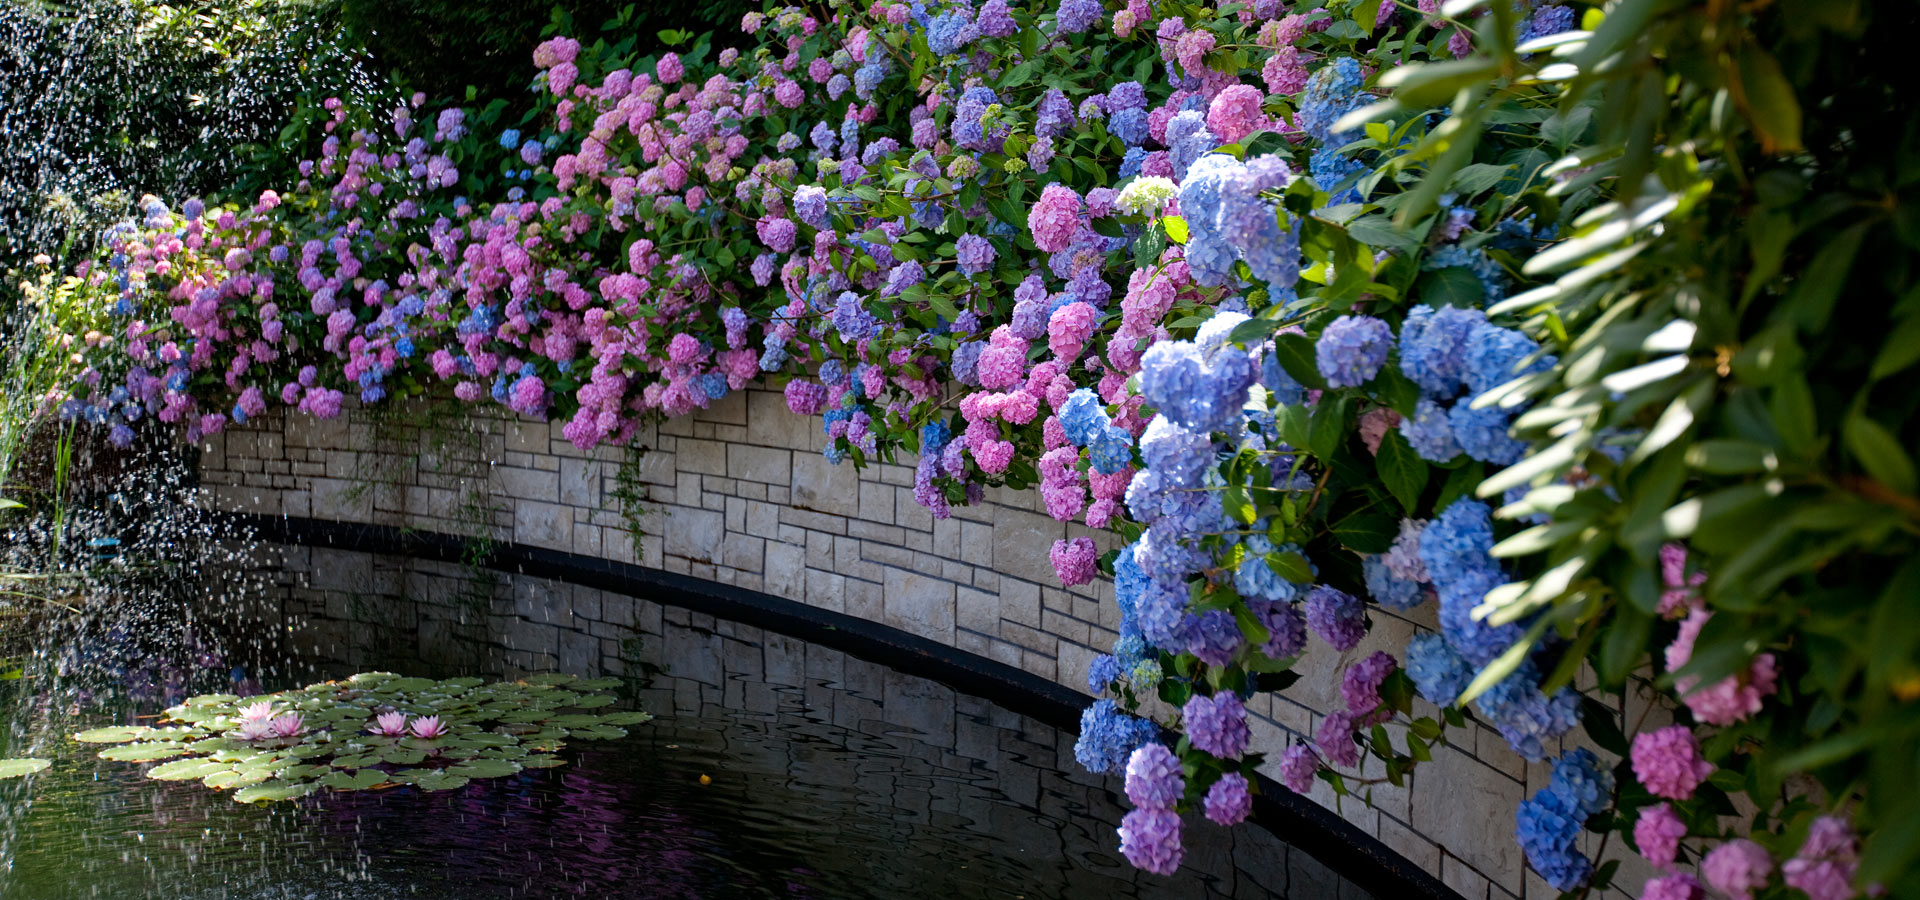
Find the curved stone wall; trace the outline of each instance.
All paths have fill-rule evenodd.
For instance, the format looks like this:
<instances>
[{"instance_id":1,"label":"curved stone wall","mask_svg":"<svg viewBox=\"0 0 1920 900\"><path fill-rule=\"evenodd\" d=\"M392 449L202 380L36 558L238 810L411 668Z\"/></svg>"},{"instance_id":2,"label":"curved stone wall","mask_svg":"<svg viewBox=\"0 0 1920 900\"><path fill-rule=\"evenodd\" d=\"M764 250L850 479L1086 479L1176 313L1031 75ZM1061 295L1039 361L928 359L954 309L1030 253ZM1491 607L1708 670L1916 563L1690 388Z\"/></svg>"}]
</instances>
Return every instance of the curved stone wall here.
<instances>
[{"instance_id":1,"label":"curved stone wall","mask_svg":"<svg viewBox=\"0 0 1920 900\"><path fill-rule=\"evenodd\" d=\"M733 392L707 411L647 428L634 442L644 454L613 447L583 453L561 437L560 426L464 408L439 410L423 403L323 420L275 413L208 439L200 449L199 476L211 504L223 510L387 525L508 541L638 564L756 590L882 623L1085 691L1087 663L1115 641L1119 615L1109 582L1061 589L1046 556L1053 540L1085 534L1110 548L1113 536L1048 518L1035 491L988 490L986 502L937 521L912 500L913 460L856 468L827 462L819 421L792 415L776 391ZM1547 768L1519 760L1495 731L1470 722L1403 786L1371 785L1371 807L1316 784L1315 798L1472 900L1558 897L1526 864L1512 837L1513 811L1523 798L1546 784ZM1256 747L1275 759L1288 742L1306 739L1338 699L1334 672L1341 661L1320 647L1303 658L1302 679L1284 695L1260 695L1250 702ZM1376 610L1373 629L1351 659L1381 649L1401 651L1415 629L1434 627L1430 604L1406 618ZM1624 861L1616 884L1639 886L1642 864L1619 840L1602 849L1596 840L1587 852Z\"/></svg>"}]
</instances>

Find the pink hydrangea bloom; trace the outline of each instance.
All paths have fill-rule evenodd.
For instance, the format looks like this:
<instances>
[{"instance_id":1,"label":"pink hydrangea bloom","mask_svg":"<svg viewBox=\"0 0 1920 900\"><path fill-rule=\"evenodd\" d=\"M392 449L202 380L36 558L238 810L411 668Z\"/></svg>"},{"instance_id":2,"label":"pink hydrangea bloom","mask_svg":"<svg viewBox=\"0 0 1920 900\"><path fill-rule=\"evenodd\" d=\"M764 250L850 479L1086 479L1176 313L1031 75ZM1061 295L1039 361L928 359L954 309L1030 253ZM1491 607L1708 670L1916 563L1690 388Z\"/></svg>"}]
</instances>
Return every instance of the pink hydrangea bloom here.
<instances>
[{"instance_id":1,"label":"pink hydrangea bloom","mask_svg":"<svg viewBox=\"0 0 1920 900\"><path fill-rule=\"evenodd\" d=\"M1380 446L1387 432L1400 424L1402 417L1397 411L1386 407L1378 407L1363 413L1359 420L1359 432L1371 454L1378 455Z\"/></svg>"},{"instance_id":2,"label":"pink hydrangea bloom","mask_svg":"<svg viewBox=\"0 0 1920 900\"><path fill-rule=\"evenodd\" d=\"M1773 869L1773 861L1765 849L1751 840L1736 839L1725 842L1708 853L1702 861L1701 871L1710 887L1733 900L1752 900L1754 890L1765 887Z\"/></svg>"},{"instance_id":3,"label":"pink hydrangea bloom","mask_svg":"<svg viewBox=\"0 0 1920 900\"><path fill-rule=\"evenodd\" d=\"M1777 691L1777 678L1774 655L1763 652L1755 658L1746 670L1732 674L1710 685L1700 687L1699 676L1689 675L1675 678L1674 686L1682 701L1700 721L1723 727L1748 718L1760 711L1763 700ZM1713 614L1702 607L1692 611L1682 622L1675 640L1664 652L1668 672L1678 671L1690 661L1692 649L1701 630Z\"/></svg>"},{"instance_id":4,"label":"pink hydrangea bloom","mask_svg":"<svg viewBox=\"0 0 1920 900\"><path fill-rule=\"evenodd\" d=\"M1056 573L1065 586L1076 586L1091 583L1097 575L1097 549L1093 541L1086 537L1077 537L1070 540L1057 540L1052 546L1049 556Z\"/></svg>"},{"instance_id":5,"label":"pink hydrangea bloom","mask_svg":"<svg viewBox=\"0 0 1920 900\"><path fill-rule=\"evenodd\" d=\"M1703 759L1697 739L1685 725L1672 725L1663 728L1636 734L1631 747L1631 763L1637 779L1654 795L1677 801L1688 800L1702 781L1715 770L1715 766Z\"/></svg>"},{"instance_id":6,"label":"pink hydrangea bloom","mask_svg":"<svg viewBox=\"0 0 1920 900\"><path fill-rule=\"evenodd\" d=\"M1782 869L1786 885L1804 892L1813 900L1848 900L1858 895L1853 885L1857 862L1857 838L1845 821L1835 817L1820 817L1813 822L1806 840L1794 858L1784 864Z\"/></svg>"},{"instance_id":7,"label":"pink hydrangea bloom","mask_svg":"<svg viewBox=\"0 0 1920 900\"><path fill-rule=\"evenodd\" d=\"M1096 327L1096 312L1092 306L1081 300L1062 306L1052 314L1048 324L1049 348L1063 361L1071 362L1079 357Z\"/></svg>"},{"instance_id":8,"label":"pink hydrangea bloom","mask_svg":"<svg viewBox=\"0 0 1920 900\"><path fill-rule=\"evenodd\" d=\"M989 474L998 474L1005 471L1011 461L1015 449L1012 443L1001 440L989 440L976 443L970 439L968 447L980 469Z\"/></svg>"},{"instance_id":9,"label":"pink hydrangea bloom","mask_svg":"<svg viewBox=\"0 0 1920 900\"><path fill-rule=\"evenodd\" d=\"M656 75L661 84L671 84L679 81L684 77L685 71L683 63L677 53L670 52L662 55L656 66Z\"/></svg>"},{"instance_id":10,"label":"pink hydrangea bloom","mask_svg":"<svg viewBox=\"0 0 1920 900\"><path fill-rule=\"evenodd\" d=\"M1692 875L1683 873L1649 879L1643 889L1640 900L1705 900L1705 890Z\"/></svg>"},{"instance_id":11,"label":"pink hydrangea bloom","mask_svg":"<svg viewBox=\"0 0 1920 900\"><path fill-rule=\"evenodd\" d=\"M1676 861L1679 842L1686 834L1686 827L1669 803L1660 803L1642 810L1634 826L1634 841L1642 855L1651 862L1662 867L1670 866Z\"/></svg>"},{"instance_id":12,"label":"pink hydrangea bloom","mask_svg":"<svg viewBox=\"0 0 1920 900\"><path fill-rule=\"evenodd\" d=\"M1224 143L1235 143L1257 130L1267 127L1267 119L1262 109L1264 95L1259 89L1249 85L1232 85L1213 97L1207 116L1207 127Z\"/></svg>"},{"instance_id":13,"label":"pink hydrangea bloom","mask_svg":"<svg viewBox=\"0 0 1920 900\"><path fill-rule=\"evenodd\" d=\"M1070 188L1060 184L1051 184L1046 187L1029 212L1029 224L1036 247L1045 252L1058 252L1067 248L1080 225L1081 197Z\"/></svg>"}]
</instances>

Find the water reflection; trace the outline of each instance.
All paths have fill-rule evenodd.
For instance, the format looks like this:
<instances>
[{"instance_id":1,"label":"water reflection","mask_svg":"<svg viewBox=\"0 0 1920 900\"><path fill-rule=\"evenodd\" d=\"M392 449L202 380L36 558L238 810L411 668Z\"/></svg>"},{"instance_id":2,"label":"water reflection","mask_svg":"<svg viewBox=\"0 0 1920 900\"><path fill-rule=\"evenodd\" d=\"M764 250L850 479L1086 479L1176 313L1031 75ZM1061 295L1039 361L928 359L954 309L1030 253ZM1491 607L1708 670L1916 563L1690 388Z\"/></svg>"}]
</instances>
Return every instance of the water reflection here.
<instances>
[{"instance_id":1,"label":"water reflection","mask_svg":"<svg viewBox=\"0 0 1920 900\"><path fill-rule=\"evenodd\" d=\"M31 806L15 802L6 897L432 898L639 897L1229 897L1364 898L1314 859L1258 829L1190 825L1187 867L1171 880L1136 873L1117 855L1113 830L1123 812L1118 781L1088 776L1072 760L1073 735L933 682L787 637L634 598L522 576L477 573L456 565L307 548L273 548L254 570L272 581L255 587L250 619L272 623L278 639L238 662L300 681L378 668L437 678L457 674L496 678L553 670L626 679L622 698L659 716L625 740L569 750L571 764L438 793L398 790L319 796L273 808L242 807L197 785L148 781L134 765L103 761L72 745L32 787Z\"/></svg>"}]
</instances>

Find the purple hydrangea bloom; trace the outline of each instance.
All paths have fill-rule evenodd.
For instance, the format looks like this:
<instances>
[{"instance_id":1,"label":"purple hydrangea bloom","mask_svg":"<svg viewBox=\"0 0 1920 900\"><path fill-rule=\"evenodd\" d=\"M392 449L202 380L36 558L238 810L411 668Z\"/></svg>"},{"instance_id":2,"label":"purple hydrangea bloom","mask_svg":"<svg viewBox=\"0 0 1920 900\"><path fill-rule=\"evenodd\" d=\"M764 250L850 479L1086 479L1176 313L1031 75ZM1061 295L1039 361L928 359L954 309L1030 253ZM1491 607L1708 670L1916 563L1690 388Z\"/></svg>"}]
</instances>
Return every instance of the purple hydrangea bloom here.
<instances>
[{"instance_id":1,"label":"purple hydrangea bloom","mask_svg":"<svg viewBox=\"0 0 1920 900\"><path fill-rule=\"evenodd\" d=\"M1125 790L1129 800L1138 808L1171 809L1183 798L1185 789L1182 765L1177 756L1164 745L1156 742L1149 742L1133 750L1125 768Z\"/></svg>"},{"instance_id":2,"label":"purple hydrangea bloom","mask_svg":"<svg viewBox=\"0 0 1920 900\"><path fill-rule=\"evenodd\" d=\"M1222 759L1238 759L1246 750L1250 737L1244 705L1236 694L1225 692L1210 697L1196 694L1188 700L1182 711L1188 738L1194 747Z\"/></svg>"},{"instance_id":3,"label":"purple hydrangea bloom","mask_svg":"<svg viewBox=\"0 0 1920 900\"><path fill-rule=\"evenodd\" d=\"M1178 814L1166 809L1136 809L1125 815L1118 830L1121 853L1136 867L1158 875L1170 875L1177 871L1183 858L1183 849L1180 838L1181 824Z\"/></svg>"},{"instance_id":4,"label":"purple hydrangea bloom","mask_svg":"<svg viewBox=\"0 0 1920 900\"><path fill-rule=\"evenodd\" d=\"M1366 633L1364 605L1354 597L1332 587L1319 585L1309 593L1305 603L1307 624L1310 629L1338 651L1344 652L1357 646Z\"/></svg>"},{"instance_id":5,"label":"purple hydrangea bloom","mask_svg":"<svg viewBox=\"0 0 1920 900\"><path fill-rule=\"evenodd\" d=\"M959 270L970 276L984 273L992 269L996 256L996 252L990 240L980 235L968 233L961 236L956 242L956 251Z\"/></svg>"},{"instance_id":6,"label":"purple hydrangea bloom","mask_svg":"<svg viewBox=\"0 0 1920 900\"><path fill-rule=\"evenodd\" d=\"M1320 765L1319 758L1311 747L1303 743L1290 746L1283 752L1280 773L1280 782L1295 793L1306 794L1311 790L1313 780Z\"/></svg>"},{"instance_id":7,"label":"purple hydrangea bloom","mask_svg":"<svg viewBox=\"0 0 1920 900\"><path fill-rule=\"evenodd\" d=\"M1252 802L1246 777L1238 772L1228 772L1208 790L1203 803L1203 809L1208 819L1223 826L1231 826L1245 820L1250 813Z\"/></svg>"}]
</instances>

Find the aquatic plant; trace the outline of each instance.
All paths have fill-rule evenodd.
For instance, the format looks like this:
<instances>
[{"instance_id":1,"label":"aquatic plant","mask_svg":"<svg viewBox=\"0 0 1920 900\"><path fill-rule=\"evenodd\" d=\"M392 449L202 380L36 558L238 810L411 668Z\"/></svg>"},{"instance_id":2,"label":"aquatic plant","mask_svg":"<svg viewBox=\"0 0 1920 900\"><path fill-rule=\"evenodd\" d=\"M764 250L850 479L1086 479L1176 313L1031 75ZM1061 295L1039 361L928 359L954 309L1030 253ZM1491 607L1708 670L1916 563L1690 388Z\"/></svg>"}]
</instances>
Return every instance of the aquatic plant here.
<instances>
[{"instance_id":1,"label":"aquatic plant","mask_svg":"<svg viewBox=\"0 0 1920 900\"><path fill-rule=\"evenodd\" d=\"M591 713L614 703L614 696L593 692L617 686L619 679L583 680L564 674L537 675L513 682L485 683L481 678L424 679L375 671L246 700L231 694L200 695L167 709L157 725L110 726L79 732L75 741L117 745L100 751L100 758L130 762L159 762L145 774L157 780L198 780L211 789L232 790L238 802L285 800L322 790L365 790L406 784L430 791L460 788L472 779L504 777L528 768L547 768L565 764L560 754L569 740L606 740L626 736L625 727L651 720L646 712Z\"/></svg>"}]
</instances>

